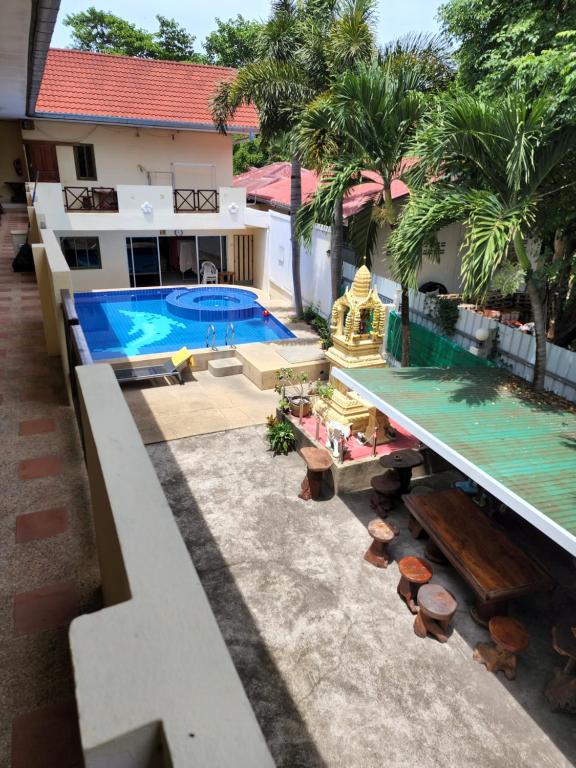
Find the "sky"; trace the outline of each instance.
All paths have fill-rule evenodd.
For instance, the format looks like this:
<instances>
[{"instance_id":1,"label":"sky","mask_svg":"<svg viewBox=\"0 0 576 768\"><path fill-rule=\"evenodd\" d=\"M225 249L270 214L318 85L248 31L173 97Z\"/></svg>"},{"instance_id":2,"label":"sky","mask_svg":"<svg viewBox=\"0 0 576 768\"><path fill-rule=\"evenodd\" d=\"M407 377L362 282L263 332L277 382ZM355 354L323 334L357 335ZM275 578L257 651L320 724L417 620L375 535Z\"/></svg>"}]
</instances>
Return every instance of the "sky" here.
<instances>
[{"instance_id":1,"label":"sky","mask_svg":"<svg viewBox=\"0 0 576 768\"><path fill-rule=\"evenodd\" d=\"M226 20L240 12L246 18L264 19L269 15L270 0L248 0L244 5L235 0L186 0L138 0L67 0L61 0L59 15L51 43L52 47L67 47L71 44L69 30L62 22L67 14L85 10L91 6L111 12L134 23L140 27L151 30L156 28L156 13L175 19L196 37L196 49L200 50L202 40L215 28L214 17ZM436 16L441 0L378 0L378 37L381 44L412 31L427 32L438 32Z\"/></svg>"}]
</instances>

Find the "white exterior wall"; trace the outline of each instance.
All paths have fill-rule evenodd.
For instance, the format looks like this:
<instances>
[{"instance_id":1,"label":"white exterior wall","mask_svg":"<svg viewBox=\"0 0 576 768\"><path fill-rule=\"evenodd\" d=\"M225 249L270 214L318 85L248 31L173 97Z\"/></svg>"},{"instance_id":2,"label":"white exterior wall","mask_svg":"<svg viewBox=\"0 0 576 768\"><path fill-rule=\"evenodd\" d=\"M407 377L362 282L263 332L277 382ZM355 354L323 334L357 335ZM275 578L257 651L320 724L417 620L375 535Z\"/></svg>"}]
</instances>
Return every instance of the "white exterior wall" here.
<instances>
[{"instance_id":1,"label":"white exterior wall","mask_svg":"<svg viewBox=\"0 0 576 768\"><path fill-rule=\"evenodd\" d=\"M461 293L460 262L459 250L464 236L462 224L452 224L438 232L438 239L440 243L445 243L444 252L438 264L424 259L418 278L418 287L429 281L439 282L446 286L448 292ZM381 230L372 262L374 274L392 280L388 258L386 254L386 244L390 230L387 226Z\"/></svg>"},{"instance_id":2,"label":"white exterior wall","mask_svg":"<svg viewBox=\"0 0 576 768\"><path fill-rule=\"evenodd\" d=\"M315 226L310 248L301 247L301 277L302 295L304 304L316 304L326 317L331 312L331 289L330 260L326 253L330 247L330 228ZM270 215L268 276L271 283L292 297L293 289L290 225L290 216L271 211Z\"/></svg>"},{"instance_id":3,"label":"white exterior wall","mask_svg":"<svg viewBox=\"0 0 576 768\"><path fill-rule=\"evenodd\" d=\"M63 142L57 147L57 153L61 184L72 186L93 186L114 187L119 184L127 185L148 184L146 171L170 173L172 163L215 164L214 176L209 168L176 169L176 186L182 188L217 188L221 186L231 186L233 177L232 166L232 137L210 132L81 123L36 119L34 131L22 131L23 141ZM97 181L77 180L72 146L75 143L93 144L94 148ZM165 185L171 184L170 176L164 174L157 177L154 183Z\"/></svg>"}]
</instances>

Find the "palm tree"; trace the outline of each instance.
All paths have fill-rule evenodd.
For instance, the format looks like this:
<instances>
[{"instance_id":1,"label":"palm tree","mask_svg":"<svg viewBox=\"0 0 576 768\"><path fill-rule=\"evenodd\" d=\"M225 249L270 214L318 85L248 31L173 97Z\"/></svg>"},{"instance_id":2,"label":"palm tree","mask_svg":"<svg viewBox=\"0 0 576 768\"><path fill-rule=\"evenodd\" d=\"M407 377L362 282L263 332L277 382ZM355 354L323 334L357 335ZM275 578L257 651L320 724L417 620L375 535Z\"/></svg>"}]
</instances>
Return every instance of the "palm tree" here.
<instances>
[{"instance_id":1,"label":"palm tree","mask_svg":"<svg viewBox=\"0 0 576 768\"><path fill-rule=\"evenodd\" d=\"M443 97L424 122L413 149L420 160L409 202L389 243L399 280L413 285L422 259L422 250L434 239L437 232L449 223L463 221L467 231L461 252L461 270L465 295L472 298L484 296L496 271L506 262L514 262L522 273L531 305L535 325L536 355L533 384L536 390L543 390L546 364L546 318L538 277L526 248L526 240L535 233L536 215L552 203L550 197L543 198L542 191L547 180L576 146L576 126L562 123L552 98L544 94L532 100L517 90L498 100L485 101L480 97L458 93Z\"/></svg>"},{"instance_id":2,"label":"palm tree","mask_svg":"<svg viewBox=\"0 0 576 768\"><path fill-rule=\"evenodd\" d=\"M263 31L260 42L261 54L257 61L241 69L234 81L221 86L213 102L213 114L216 125L223 131L237 108L243 104L254 104L259 110L262 136L265 142L284 133L291 136L300 119L306 105L327 88L334 73L353 64L357 58L365 57L367 48L372 50L373 40L371 31L363 20L369 19L373 11L374 0L344 0L343 4L335 0L278 0L272 3L272 16ZM292 142L291 175L291 203L290 207L294 301L297 315L303 312L300 279L300 240L296 231L296 216L301 203L301 158L297 146Z\"/></svg>"},{"instance_id":3,"label":"palm tree","mask_svg":"<svg viewBox=\"0 0 576 768\"><path fill-rule=\"evenodd\" d=\"M338 159L334 159L326 170L317 194L300 218L302 231L310 231L310 220L326 220L328 211L332 212L351 187L364 182L366 171L375 172L381 180L381 189L371 197L352 225L356 250L359 256L367 256L375 246L377 225L395 226L398 214L392 199L392 181L400 177L416 126L425 109L425 99L419 88L421 80L416 70L373 62L346 73L333 86L324 104L314 104L304 118L300 132L301 145L329 144L331 136L338 136L335 144L341 151ZM402 364L408 365L408 333L404 333ZM403 292L403 319L407 322L407 292ZM327 129L323 135L320 129L320 114L323 110ZM327 156L333 156L328 149Z\"/></svg>"},{"instance_id":4,"label":"palm tree","mask_svg":"<svg viewBox=\"0 0 576 768\"><path fill-rule=\"evenodd\" d=\"M324 171L318 195L300 211L299 226L306 239L311 237L313 222L332 224L332 243L341 235L342 229L335 224L342 218L342 201L351 187L369 181L374 183L374 173L381 181L381 189L369 198L364 208L352 218L349 230L355 251L360 258L369 259L376 246L378 229L385 225L395 227L398 213L392 199L391 186L393 180L401 176L417 123L424 113L426 94L446 86L453 73L448 49L443 39L433 36L411 35L392 43L380 51L377 60L359 66L334 82L331 91L309 105L298 129L298 143L303 154ZM403 285L401 310L403 329L402 365L409 365L409 313L407 288ZM342 256L331 243L332 292L335 298L341 282ZM374 172L367 179L366 171Z\"/></svg>"}]
</instances>

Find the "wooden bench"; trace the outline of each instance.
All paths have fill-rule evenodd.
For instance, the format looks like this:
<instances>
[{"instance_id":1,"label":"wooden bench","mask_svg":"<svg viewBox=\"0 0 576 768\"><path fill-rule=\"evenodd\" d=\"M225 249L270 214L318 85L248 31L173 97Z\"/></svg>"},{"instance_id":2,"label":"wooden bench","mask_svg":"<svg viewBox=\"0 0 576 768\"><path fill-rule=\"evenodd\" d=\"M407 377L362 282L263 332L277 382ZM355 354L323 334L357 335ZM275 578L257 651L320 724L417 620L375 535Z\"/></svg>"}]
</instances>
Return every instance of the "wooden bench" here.
<instances>
[{"instance_id":1,"label":"wooden bench","mask_svg":"<svg viewBox=\"0 0 576 768\"><path fill-rule=\"evenodd\" d=\"M462 576L474 591L476 596L476 604L471 612L474 619L486 627L491 616L507 614L508 600L532 593L552 589L553 582L549 575L519 548L511 542L465 494L458 490L447 490L423 495L403 495L403 501L409 512L429 535L433 543Z\"/></svg>"}]
</instances>

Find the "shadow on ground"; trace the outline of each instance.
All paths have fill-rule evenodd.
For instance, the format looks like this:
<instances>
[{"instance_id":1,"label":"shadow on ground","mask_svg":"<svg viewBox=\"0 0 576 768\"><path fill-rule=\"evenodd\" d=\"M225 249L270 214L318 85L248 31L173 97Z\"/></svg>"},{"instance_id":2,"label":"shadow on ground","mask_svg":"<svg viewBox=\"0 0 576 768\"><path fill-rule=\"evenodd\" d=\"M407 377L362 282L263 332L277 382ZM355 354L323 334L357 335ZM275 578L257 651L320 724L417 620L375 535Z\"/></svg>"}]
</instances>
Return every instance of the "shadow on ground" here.
<instances>
[{"instance_id":1,"label":"shadow on ground","mask_svg":"<svg viewBox=\"0 0 576 768\"><path fill-rule=\"evenodd\" d=\"M550 595L517 602L514 613L530 628L531 646L521 657L517 681L500 680L472 660L472 647L488 634L474 623L467 612L472 595L450 567L435 566L435 578L454 592L459 602L454 634L447 645L415 637L412 617L396 593L398 574L395 563L383 572L362 560L369 541L365 528L371 516L367 493L306 503L297 498L305 467L297 454L273 459L266 449L263 426L156 444L148 449L237 668L278 766L333 766L337 768L417 765L423 767L571 766L576 756L576 731L572 717L550 713L541 693L557 660L550 646L549 633L557 610ZM424 546L408 535L406 516L400 509L392 514L402 531L391 550L396 560L408 553L421 554ZM563 554L556 549L548 554L558 563ZM527 532L512 531L517 540Z\"/></svg>"}]
</instances>

